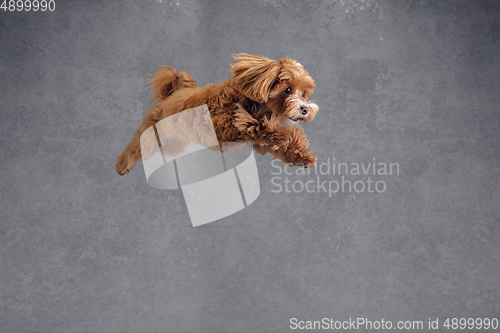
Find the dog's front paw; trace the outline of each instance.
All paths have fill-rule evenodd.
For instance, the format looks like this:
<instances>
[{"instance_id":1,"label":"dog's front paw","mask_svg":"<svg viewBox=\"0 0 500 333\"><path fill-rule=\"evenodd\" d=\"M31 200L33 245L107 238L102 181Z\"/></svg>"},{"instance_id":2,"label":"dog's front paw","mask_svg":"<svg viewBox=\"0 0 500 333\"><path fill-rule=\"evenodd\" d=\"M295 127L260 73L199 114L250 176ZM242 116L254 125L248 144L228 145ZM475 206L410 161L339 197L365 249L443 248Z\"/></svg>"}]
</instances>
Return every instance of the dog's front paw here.
<instances>
[{"instance_id":1,"label":"dog's front paw","mask_svg":"<svg viewBox=\"0 0 500 333\"><path fill-rule=\"evenodd\" d=\"M273 146L274 151L275 150L288 150L289 144L290 146L291 138L290 134L286 129L282 128L278 128L277 131L270 133L269 138L269 145Z\"/></svg>"},{"instance_id":2,"label":"dog's front paw","mask_svg":"<svg viewBox=\"0 0 500 333\"><path fill-rule=\"evenodd\" d=\"M116 170L118 174L123 175L127 174L130 172L134 165L133 161L125 156L125 154L121 154L117 159L116 166Z\"/></svg>"},{"instance_id":3,"label":"dog's front paw","mask_svg":"<svg viewBox=\"0 0 500 333\"><path fill-rule=\"evenodd\" d=\"M317 158L312 156L312 152L305 154L303 154L299 152L294 152L292 156L292 161L288 164L291 166L297 166L305 168L311 168L316 166L317 162Z\"/></svg>"},{"instance_id":4,"label":"dog's front paw","mask_svg":"<svg viewBox=\"0 0 500 333\"><path fill-rule=\"evenodd\" d=\"M238 104L234 104L238 107L237 108L234 112L234 126L241 132L246 131L250 128L256 128L259 126L259 122L246 111L242 106Z\"/></svg>"},{"instance_id":5,"label":"dog's front paw","mask_svg":"<svg viewBox=\"0 0 500 333\"><path fill-rule=\"evenodd\" d=\"M288 136L280 133L273 133L270 137L269 142L270 140L270 145L273 146L273 149L278 150L285 148L285 150L288 146L290 141Z\"/></svg>"},{"instance_id":6,"label":"dog's front paw","mask_svg":"<svg viewBox=\"0 0 500 333\"><path fill-rule=\"evenodd\" d=\"M316 167L317 163L317 160L318 159L314 158L316 161L313 161L309 163L296 163L295 166L297 166L305 168L312 168Z\"/></svg>"}]
</instances>

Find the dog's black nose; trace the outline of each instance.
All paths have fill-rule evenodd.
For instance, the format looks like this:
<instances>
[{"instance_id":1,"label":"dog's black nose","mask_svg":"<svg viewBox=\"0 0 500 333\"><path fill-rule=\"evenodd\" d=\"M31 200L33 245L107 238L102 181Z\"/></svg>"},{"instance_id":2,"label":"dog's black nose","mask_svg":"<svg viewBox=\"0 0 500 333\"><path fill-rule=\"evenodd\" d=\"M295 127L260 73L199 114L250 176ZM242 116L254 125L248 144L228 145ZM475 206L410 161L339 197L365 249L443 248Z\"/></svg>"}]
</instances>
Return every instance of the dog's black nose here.
<instances>
[{"instance_id":1,"label":"dog's black nose","mask_svg":"<svg viewBox=\"0 0 500 333\"><path fill-rule=\"evenodd\" d=\"M307 115L309 111L309 108L306 106L301 106L300 109L302 111L302 115Z\"/></svg>"}]
</instances>

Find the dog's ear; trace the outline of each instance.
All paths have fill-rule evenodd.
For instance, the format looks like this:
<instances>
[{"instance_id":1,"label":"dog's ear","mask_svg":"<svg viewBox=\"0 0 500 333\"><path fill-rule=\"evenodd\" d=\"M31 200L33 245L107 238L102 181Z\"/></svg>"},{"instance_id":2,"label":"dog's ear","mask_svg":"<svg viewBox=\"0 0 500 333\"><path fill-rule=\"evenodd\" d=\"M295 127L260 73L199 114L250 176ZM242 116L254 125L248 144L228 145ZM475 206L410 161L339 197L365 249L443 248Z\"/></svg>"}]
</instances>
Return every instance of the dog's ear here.
<instances>
[{"instance_id":1,"label":"dog's ear","mask_svg":"<svg viewBox=\"0 0 500 333\"><path fill-rule=\"evenodd\" d=\"M249 98L260 103L267 102L272 85L277 81L282 67L280 63L276 61L260 56L255 56L243 53L241 53L233 56L235 62L231 66L231 71L235 74L234 81L244 95Z\"/></svg>"}]
</instances>

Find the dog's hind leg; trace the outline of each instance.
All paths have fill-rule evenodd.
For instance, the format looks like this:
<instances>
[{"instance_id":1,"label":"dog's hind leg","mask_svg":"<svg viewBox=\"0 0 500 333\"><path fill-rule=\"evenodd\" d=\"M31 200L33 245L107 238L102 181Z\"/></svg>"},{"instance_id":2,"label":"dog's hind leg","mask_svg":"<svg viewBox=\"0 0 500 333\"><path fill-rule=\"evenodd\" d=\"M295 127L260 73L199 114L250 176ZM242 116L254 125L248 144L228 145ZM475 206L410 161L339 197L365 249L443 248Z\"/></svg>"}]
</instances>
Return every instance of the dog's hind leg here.
<instances>
[{"instance_id":1,"label":"dog's hind leg","mask_svg":"<svg viewBox=\"0 0 500 333\"><path fill-rule=\"evenodd\" d=\"M117 157L116 170L120 175L124 175L130 172L134 165L142 158L141 149L140 138L143 132L162 118L168 115L175 113L175 108L168 111L163 110L157 106L153 106L148 112L144 118L142 123L137 130L134 137L127 146L120 156ZM188 72L177 72L173 67L165 66L159 69L157 73L148 80L153 89L151 94L152 100L163 100L172 94L174 91L186 88L193 88L197 87L196 81ZM149 152L145 152L146 154L145 158L149 158Z\"/></svg>"},{"instance_id":2,"label":"dog's hind leg","mask_svg":"<svg viewBox=\"0 0 500 333\"><path fill-rule=\"evenodd\" d=\"M143 132L151 126L156 123L156 120L151 113L147 113L143 121L137 130L133 138L120 155L118 156L116 164L116 170L120 175L124 175L129 173L134 166L142 157L141 153L141 149L140 138Z\"/></svg>"}]
</instances>

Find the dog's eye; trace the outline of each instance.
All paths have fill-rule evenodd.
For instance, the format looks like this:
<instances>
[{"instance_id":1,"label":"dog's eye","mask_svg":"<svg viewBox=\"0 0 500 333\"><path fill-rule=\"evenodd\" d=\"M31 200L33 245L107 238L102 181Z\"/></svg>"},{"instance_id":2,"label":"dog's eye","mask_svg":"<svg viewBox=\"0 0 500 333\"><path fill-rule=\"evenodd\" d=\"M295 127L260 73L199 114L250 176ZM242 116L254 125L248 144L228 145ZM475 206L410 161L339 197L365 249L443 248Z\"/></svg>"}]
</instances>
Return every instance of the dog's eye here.
<instances>
[{"instance_id":1,"label":"dog's eye","mask_svg":"<svg viewBox=\"0 0 500 333\"><path fill-rule=\"evenodd\" d=\"M292 89L289 87L287 87L284 91L285 94L289 94L292 93Z\"/></svg>"},{"instance_id":2,"label":"dog's eye","mask_svg":"<svg viewBox=\"0 0 500 333\"><path fill-rule=\"evenodd\" d=\"M307 93L303 92L302 95L302 97L305 97L305 94Z\"/></svg>"}]
</instances>

